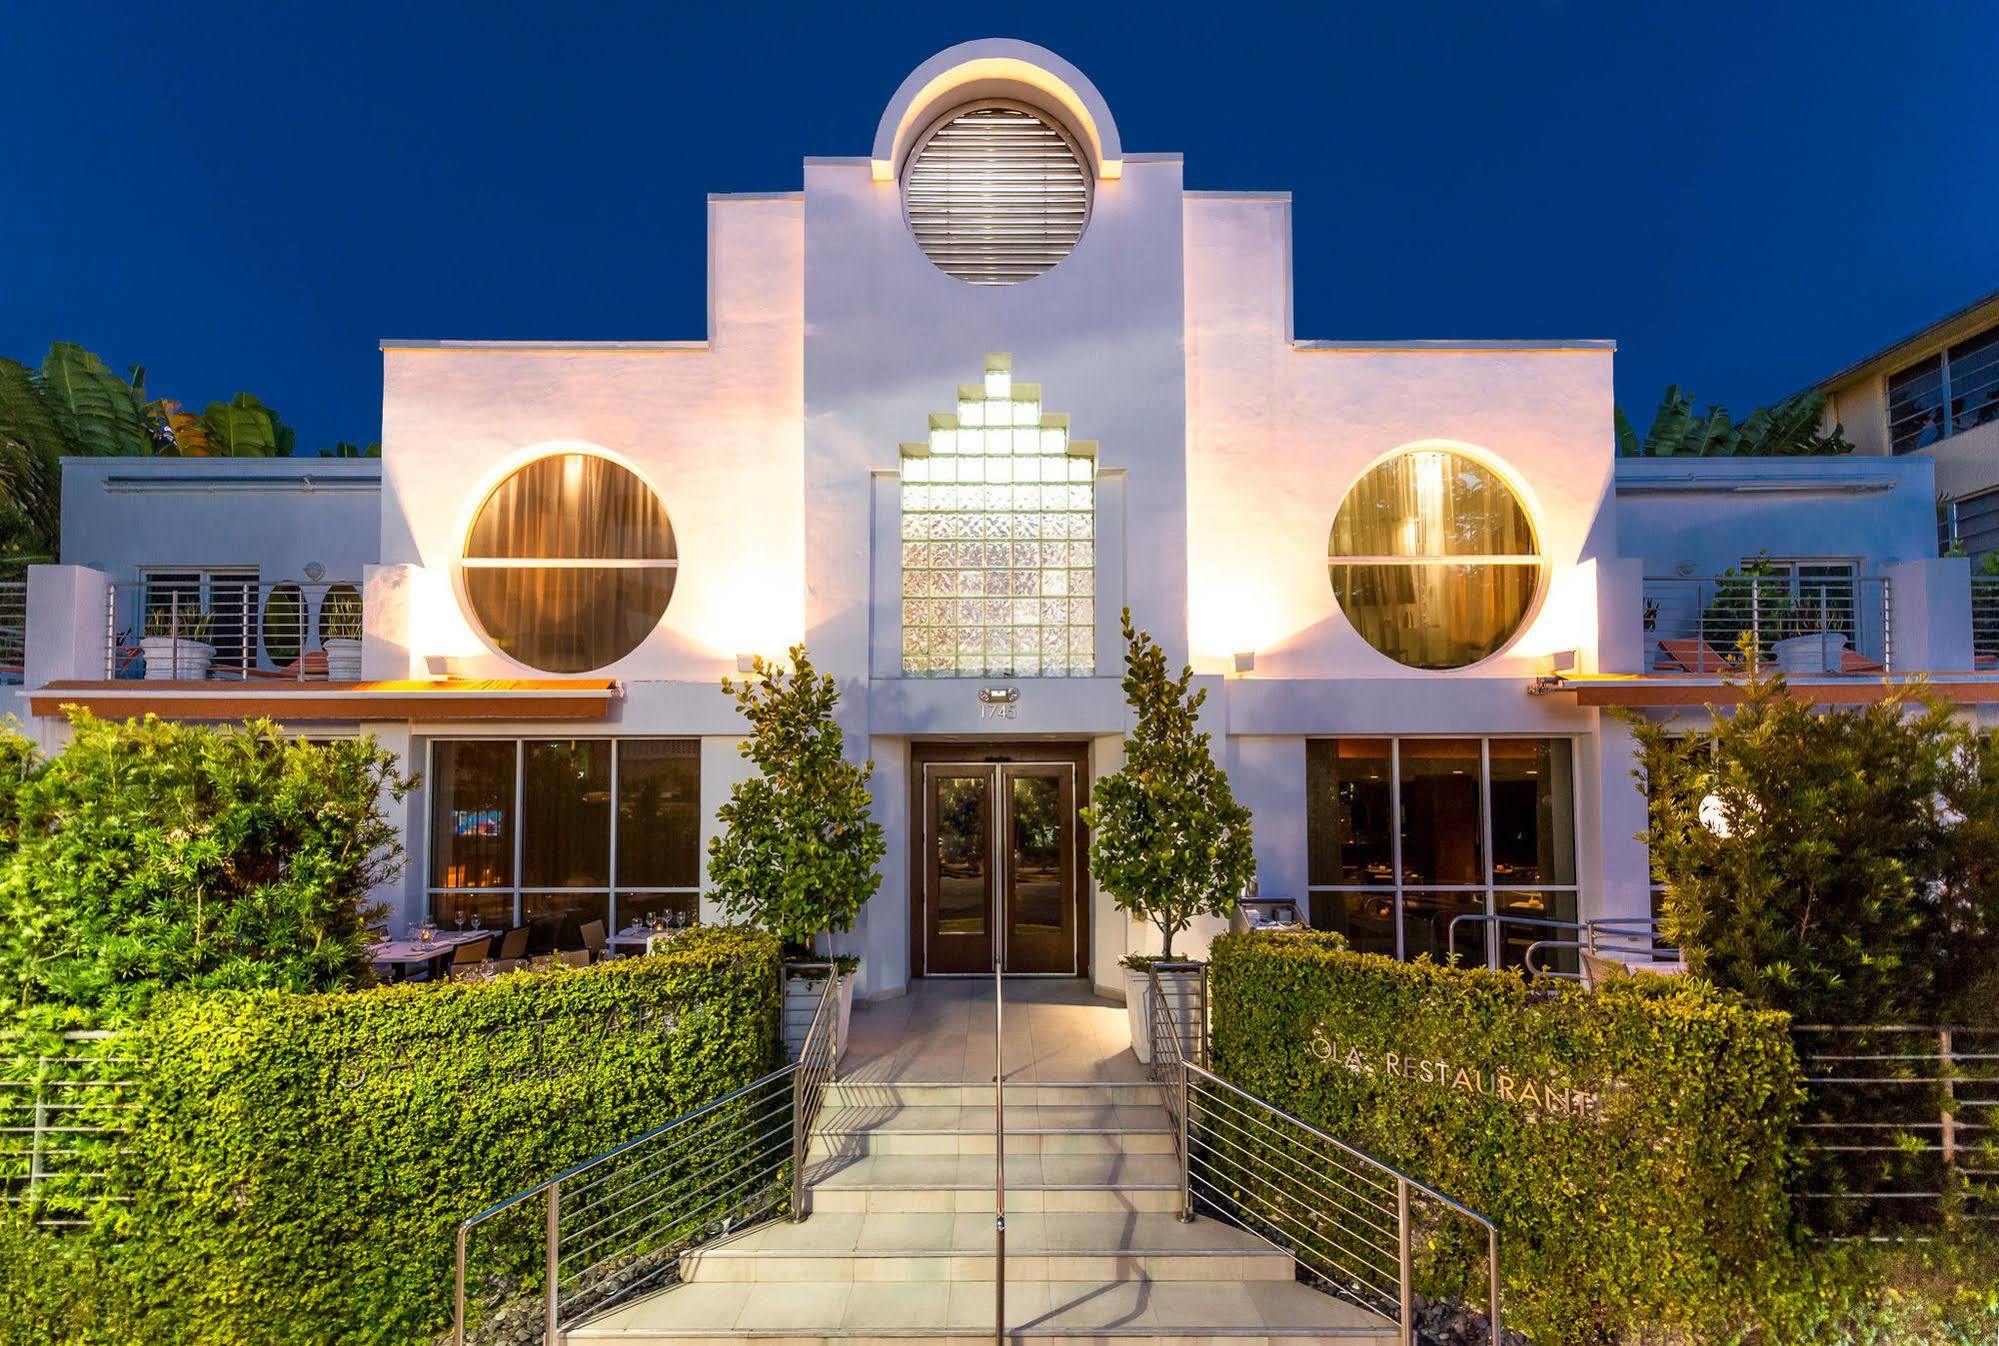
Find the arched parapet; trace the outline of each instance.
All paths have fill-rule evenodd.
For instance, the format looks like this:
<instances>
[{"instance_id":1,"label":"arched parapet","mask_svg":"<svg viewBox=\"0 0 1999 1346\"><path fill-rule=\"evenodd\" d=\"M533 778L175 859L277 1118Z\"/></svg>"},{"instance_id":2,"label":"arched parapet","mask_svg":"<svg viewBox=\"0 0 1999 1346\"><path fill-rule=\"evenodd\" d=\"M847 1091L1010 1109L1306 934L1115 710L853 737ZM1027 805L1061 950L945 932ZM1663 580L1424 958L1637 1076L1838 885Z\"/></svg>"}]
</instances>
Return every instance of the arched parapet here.
<instances>
[{"instance_id":1,"label":"arched parapet","mask_svg":"<svg viewBox=\"0 0 1999 1346\"><path fill-rule=\"evenodd\" d=\"M879 123L871 156L873 179L893 182L918 138L943 112L986 97L1022 101L1060 120L1087 153L1097 180L1114 180L1122 176L1123 150L1115 122L1097 87L1072 64L1042 47L1016 39L990 38L961 43L933 55L906 78L888 104Z\"/></svg>"}]
</instances>

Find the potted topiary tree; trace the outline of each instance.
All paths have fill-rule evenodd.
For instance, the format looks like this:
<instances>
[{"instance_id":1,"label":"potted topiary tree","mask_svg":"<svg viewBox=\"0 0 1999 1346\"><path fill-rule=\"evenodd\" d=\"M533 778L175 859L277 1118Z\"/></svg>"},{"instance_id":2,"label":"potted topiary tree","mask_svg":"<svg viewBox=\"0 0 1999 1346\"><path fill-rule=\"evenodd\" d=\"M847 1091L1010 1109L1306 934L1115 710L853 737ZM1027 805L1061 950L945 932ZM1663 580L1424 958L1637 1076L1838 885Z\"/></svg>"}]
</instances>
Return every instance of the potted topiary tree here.
<instances>
[{"instance_id":1,"label":"potted topiary tree","mask_svg":"<svg viewBox=\"0 0 1999 1346\"><path fill-rule=\"evenodd\" d=\"M1134 718L1120 770L1097 781L1082 817L1091 829L1091 873L1121 909L1149 920L1161 934L1161 954L1127 956L1127 1004L1133 1049L1141 1061L1151 1061L1153 1012L1150 974L1158 973L1162 992L1178 1005L1190 997L1200 964L1176 961L1173 940L1199 916L1228 916L1254 874L1250 812L1235 801L1225 771L1213 760L1210 735L1197 726L1206 691L1191 691L1193 670L1186 666L1177 679L1169 676L1165 650L1146 633L1134 630L1129 609L1122 614L1126 671L1122 685Z\"/></svg>"},{"instance_id":2,"label":"potted topiary tree","mask_svg":"<svg viewBox=\"0 0 1999 1346\"><path fill-rule=\"evenodd\" d=\"M840 967L838 1049L844 1052L852 1002L852 978L858 959L833 959L830 948L820 948L831 933L847 931L880 883L879 866L886 852L884 831L871 817L871 761L858 765L845 758L843 736L833 714L841 696L832 677L817 675L802 644L789 650L790 666L756 657L748 680L722 679L723 693L733 696L751 731L740 748L759 774L736 784L717 814L724 830L710 842L708 872L717 901L725 913L779 935L796 972L788 976L787 997L809 1004L819 996L829 960ZM791 1004L786 1015L788 1045L796 1052L810 1021L810 1011Z\"/></svg>"}]
</instances>

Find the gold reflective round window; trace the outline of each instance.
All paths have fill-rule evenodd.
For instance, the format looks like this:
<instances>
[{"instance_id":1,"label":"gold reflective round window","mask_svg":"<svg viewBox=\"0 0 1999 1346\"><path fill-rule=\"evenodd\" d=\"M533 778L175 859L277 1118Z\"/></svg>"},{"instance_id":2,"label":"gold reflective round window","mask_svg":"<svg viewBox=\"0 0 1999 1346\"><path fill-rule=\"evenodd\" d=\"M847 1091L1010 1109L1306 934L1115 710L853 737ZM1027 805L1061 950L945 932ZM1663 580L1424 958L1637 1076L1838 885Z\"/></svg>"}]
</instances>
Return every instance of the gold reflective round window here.
<instances>
[{"instance_id":1,"label":"gold reflective round window","mask_svg":"<svg viewBox=\"0 0 1999 1346\"><path fill-rule=\"evenodd\" d=\"M1419 449L1400 454L1368 470L1349 492L1336 514L1329 547L1330 576L1336 598L1349 623L1374 649L1407 666L1426 669L1458 668L1478 662L1502 649L1523 627L1538 597L1543 568L1532 525L1517 495L1499 473L1466 455L1443 449Z\"/></svg>"},{"instance_id":2,"label":"gold reflective round window","mask_svg":"<svg viewBox=\"0 0 1999 1346\"><path fill-rule=\"evenodd\" d=\"M608 459L587 453L562 453L535 460L506 478L485 500L472 523L462 563L467 603L489 640L506 655L530 667L554 673L575 673L606 667L635 650L655 628L667 608L675 582L677 557L673 532L661 501L635 473Z\"/></svg>"}]
</instances>

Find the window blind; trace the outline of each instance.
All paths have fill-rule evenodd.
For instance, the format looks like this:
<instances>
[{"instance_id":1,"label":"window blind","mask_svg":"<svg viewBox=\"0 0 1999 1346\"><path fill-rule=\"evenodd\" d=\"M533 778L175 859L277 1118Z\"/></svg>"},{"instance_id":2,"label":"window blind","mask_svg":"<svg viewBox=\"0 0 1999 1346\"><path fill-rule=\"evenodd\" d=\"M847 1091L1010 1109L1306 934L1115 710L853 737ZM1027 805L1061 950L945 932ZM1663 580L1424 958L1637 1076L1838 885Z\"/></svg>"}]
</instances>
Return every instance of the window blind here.
<instances>
[{"instance_id":1,"label":"window blind","mask_svg":"<svg viewBox=\"0 0 1999 1346\"><path fill-rule=\"evenodd\" d=\"M1011 284L1043 273L1067 256L1083 232L1090 206L1089 174L1072 143L1059 129L1030 111L1012 106L983 106L960 112L939 126L911 157L904 180L905 213L916 240L933 263L953 277L981 286Z\"/></svg>"}]
</instances>

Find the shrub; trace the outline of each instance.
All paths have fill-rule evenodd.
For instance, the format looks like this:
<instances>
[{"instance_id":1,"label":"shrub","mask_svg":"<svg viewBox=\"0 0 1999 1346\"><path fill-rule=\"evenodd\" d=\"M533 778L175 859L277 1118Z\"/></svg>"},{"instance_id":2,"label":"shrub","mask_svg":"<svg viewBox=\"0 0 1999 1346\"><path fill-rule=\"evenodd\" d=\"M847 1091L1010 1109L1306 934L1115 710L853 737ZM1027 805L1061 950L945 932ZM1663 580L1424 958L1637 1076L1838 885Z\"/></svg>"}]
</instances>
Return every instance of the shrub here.
<instances>
[{"instance_id":1,"label":"shrub","mask_svg":"<svg viewBox=\"0 0 1999 1346\"><path fill-rule=\"evenodd\" d=\"M718 902L726 912L776 934L795 948L809 948L825 931L847 931L880 884L879 866L887 851L883 828L871 817L872 760L860 766L845 759L843 734L833 715L840 698L834 678L817 675L802 644L790 650L791 671L757 656L752 678L739 684L723 678L722 691L733 696L752 729L740 751L757 766L758 775L738 783L717 813L722 832L710 842L709 874Z\"/></svg>"},{"instance_id":2,"label":"shrub","mask_svg":"<svg viewBox=\"0 0 1999 1346\"><path fill-rule=\"evenodd\" d=\"M162 1343L256 1343L260 1346L423 1341L451 1325L455 1225L491 1204L744 1084L778 1064L779 950L775 939L737 927L692 930L660 955L571 970L519 973L484 983L394 986L327 996L264 991L163 995L131 1040L141 1087L120 1180L131 1200L122 1218L121 1270L145 1299L130 1339ZM538 1219L481 1230L478 1270L539 1286Z\"/></svg>"},{"instance_id":3,"label":"shrub","mask_svg":"<svg viewBox=\"0 0 1999 1346\"><path fill-rule=\"evenodd\" d=\"M129 1290L116 1269L104 1261L98 1245L87 1239L34 1227L17 1213L0 1208L0 1323L9 1346L123 1346L135 1340Z\"/></svg>"},{"instance_id":4,"label":"shrub","mask_svg":"<svg viewBox=\"0 0 1999 1346\"><path fill-rule=\"evenodd\" d=\"M1174 939L1196 916L1227 916L1255 871L1250 812L1234 800L1226 774L1212 757L1211 736L1197 726L1206 691L1190 692L1193 675L1190 665L1176 679L1168 675L1165 651L1147 633L1134 631L1129 608L1122 613L1126 671L1122 685L1135 721L1124 743L1124 766L1097 782L1082 817L1092 831L1090 871L1121 909L1146 918L1162 933L1162 960L1172 960Z\"/></svg>"},{"instance_id":5,"label":"shrub","mask_svg":"<svg viewBox=\"0 0 1999 1346\"><path fill-rule=\"evenodd\" d=\"M1793 698L1780 675L1749 677L1739 708L1696 733L1678 737L1656 722L1630 718L1643 757L1638 779L1649 800L1649 840L1654 871L1665 887L1663 934L1684 949L1691 971L1808 1024L1999 1023L1999 733L1974 731L1939 699L1898 694L1853 710L1819 711Z\"/></svg>"},{"instance_id":6,"label":"shrub","mask_svg":"<svg viewBox=\"0 0 1999 1346\"><path fill-rule=\"evenodd\" d=\"M365 895L398 869L402 852L381 803L401 796L411 784L371 739L308 743L288 737L267 720L217 730L157 720L103 721L79 711L71 713L72 739L62 755L28 767L9 803L14 836L0 855L0 977L20 1027L112 1026L138 1015L157 990L172 987L332 990L365 978ZM0 745L0 762L23 756L21 744Z\"/></svg>"},{"instance_id":7,"label":"shrub","mask_svg":"<svg viewBox=\"0 0 1999 1346\"><path fill-rule=\"evenodd\" d=\"M1507 1322L1544 1345L1603 1342L1651 1325L1699 1332L1740 1320L1759 1270L1787 1248L1791 1125L1801 1081L1783 1019L1696 982L1639 977L1590 993L1538 994L1517 973L1447 968L1349 952L1324 939L1249 932L1222 937L1213 944L1214 1051L1217 1074L1491 1218L1498 1227ZM1462 1293L1483 1275L1483 1241L1445 1221L1426 1244L1422 1286Z\"/></svg>"}]
</instances>

